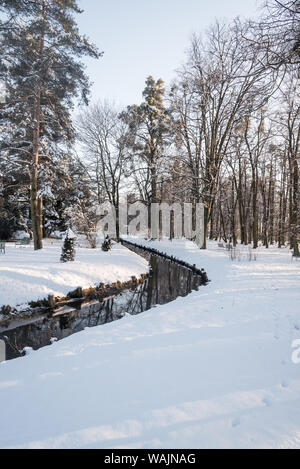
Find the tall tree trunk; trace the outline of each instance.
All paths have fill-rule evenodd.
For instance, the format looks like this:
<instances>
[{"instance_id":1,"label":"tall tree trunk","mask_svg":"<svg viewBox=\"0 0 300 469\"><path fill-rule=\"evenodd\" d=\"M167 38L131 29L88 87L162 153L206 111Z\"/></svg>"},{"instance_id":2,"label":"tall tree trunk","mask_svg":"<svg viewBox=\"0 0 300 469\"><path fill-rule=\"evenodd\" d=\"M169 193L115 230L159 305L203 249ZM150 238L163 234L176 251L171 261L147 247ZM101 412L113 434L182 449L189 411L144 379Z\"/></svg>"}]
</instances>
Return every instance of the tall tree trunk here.
<instances>
[{"instance_id":1,"label":"tall tree trunk","mask_svg":"<svg viewBox=\"0 0 300 469\"><path fill-rule=\"evenodd\" d=\"M31 187L31 210L32 226L34 245L34 249L37 250L42 249L42 210L43 204L39 201L38 194L38 178L39 156L41 121L41 88L42 86L40 77L38 78L35 90L35 94L33 118L34 125L33 132L33 153ZM41 60L44 48L44 32L42 32L39 41L39 57ZM45 21L46 16L46 9L45 0L43 0L41 7L42 8L41 15Z\"/></svg>"},{"instance_id":2,"label":"tall tree trunk","mask_svg":"<svg viewBox=\"0 0 300 469\"><path fill-rule=\"evenodd\" d=\"M237 190L238 208L239 214L240 232L241 244L247 244L246 225L246 221L244 215L244 206L242 192L242 173L241 162L239 158L239 178L237 186Z\"/></svg>"},{"instance_id":3,"label":"tall tree trunk","mask_svg":"<svg viewBox=\"0 0 300 469\"><path fill-rule=\"evenodd\" d=\"M235 191L234 180L232 177L231 186L231 230L233 245L235 248L237 245L236 224L236 210Z\"/></svg>"},{"instance_id":4,"label":"tall tree trunk","mask_svg":"<svg viewBox=\"0 0 300 469\"><path fill-rule=\"evenodd\" d=\"M151 200L150 209L151 217L150 215L151 221L151 226L149 227L151 234L151 239L157 239L159 236L159 221L154 219L156 211L155 210L151 211L151 204L156 204L157 202L157 174L156 170L155 163L152 163L151 172Z\"/></svg>"},{"instance_id":5,"label":"tall tree trunk","mask_svg":"<svg viewBox=\"0 0 300 469\"><path fill-rule=\"evenodd\" d=\"M31 210L32 228L34 244L34 249L37 250L42 249L42 237L40 209L41 209L38 196L38 176L39 156L40 134L40 126L41 108L40 104L41 98L41 86L39 82L35 94L34 117L33 145L33 160L32 164L31 187Z\"/></svg>"},{"instance_id":6,"label":"tall tree trunk","mask_svg":"<svg viewBox=\"0 0 300 469\"><path fill-rule=\"evenodd\" d=\"M38 198L39 216L40 235L40 236L42 240L44 236L44 225L43 208L43 198L41 197L39 198Z\"/></svg>"},{"instance_id":7,"label":"tall tree trunk","mask_svg":"<svg viewBox=\"0 0 300 469\"><path fill-rule=\"evenodd\" d=\"M212 240L214 239L214 212L213 210L211 214L210 225L210 230L209 239Z\"/></svg>"},{"instance_id":8,"label":"tall tree trunk","mask_svg":"<svg viewBox=\"0 0 300 469\"><path fill-rule=\"evenodd\" d=\"M269 222L270 227L270 231L269 238L270 244L274 243L274 225L275 205L275 189L276 181L274 175L275 173L276 175L276 160L275 163L275 167L273 171L273 161L271 161L270 176L270 189L269 210L270 224Z\"/></svg>"},{"instance_id":9,"label":"tall tree trunk","mask_svg":"<svg viewBox=\"0 0 300 469\"><path fill-rule=\"evenodd\" d=\"M258 246L258 221L257 200L257 180L255 172L253 176L252 195L252 212L253 220L252 229L253 247L255 250Z\"/></svg>"},{"instance_id":10,"label":"tall tree trunk","mask_svg":"<svg viewBox=\"0 0 300 469\"><path fill-rule=\"evenodd\" d=\"M118 243L120 240L120 209L119 202L120 201L116 202L115 206L116 224L116 239Z\"/></svg>"},{"instance_id":11,"label":"tall tree trunk","mask_svg":"<svg viewBox=\"0 0 300 469\"><path fill-rule=\"evenodd\" d=\"M207 206L205 204L204 209L204 238L203 245L201 249L206 249L207 247L207 240L208 232L209 214L209 210Z\"/></svg>"},{"instance_id":12,"label":"tall tree trunk","mask_svg":"<svg viewBox=\"0 0 300 469\"><path fill-rule=\"evenodd\" d=\"M292 246L294 254L299 255L299 246L298 231L299 233L298 224L298 201L299 195L298 191L299 181L299 170L297 161L296 157L293 157L292 162L292 182L293 186L292 187L292 218L291 222L292 240Z\"/></svg>"}]
</instances>

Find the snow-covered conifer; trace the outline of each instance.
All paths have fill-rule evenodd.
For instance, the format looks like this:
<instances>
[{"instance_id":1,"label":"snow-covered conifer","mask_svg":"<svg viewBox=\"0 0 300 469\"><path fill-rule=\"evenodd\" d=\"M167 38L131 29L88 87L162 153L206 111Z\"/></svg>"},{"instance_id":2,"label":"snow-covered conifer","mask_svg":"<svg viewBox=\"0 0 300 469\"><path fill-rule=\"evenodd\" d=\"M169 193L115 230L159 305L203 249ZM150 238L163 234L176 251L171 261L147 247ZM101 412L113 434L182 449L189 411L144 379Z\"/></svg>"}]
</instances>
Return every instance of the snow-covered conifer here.
<instances>
[{"instance_id":1,"label":"snow-covered conifer","mask_svg":"<svg viewBox=\"0 0 300 469\"><path fill-rule=\"evenodd\" d=\"M72 101L74 97L80 97L87 103L90 83L78 58L84 56L100 57L99 51L85 37L80 35L73 15L81 12L75 0L48 2L44 0L21 1L3 0L0 4L0 12L4 15L0 22L0 40L1 44L0 63L0 77L6 85L6 102L1 104L1 124L5 130L6 138L1 138L3 156L20 167L20 172L28 174L30 189L30 200L32 227L35 249L42 248L43 201L42 196L44 182L40 169L48 166L59 145L72 141L74 134L71 119ZM7 18L11 19L8 28Z\"/></svg>"}]
</instances>

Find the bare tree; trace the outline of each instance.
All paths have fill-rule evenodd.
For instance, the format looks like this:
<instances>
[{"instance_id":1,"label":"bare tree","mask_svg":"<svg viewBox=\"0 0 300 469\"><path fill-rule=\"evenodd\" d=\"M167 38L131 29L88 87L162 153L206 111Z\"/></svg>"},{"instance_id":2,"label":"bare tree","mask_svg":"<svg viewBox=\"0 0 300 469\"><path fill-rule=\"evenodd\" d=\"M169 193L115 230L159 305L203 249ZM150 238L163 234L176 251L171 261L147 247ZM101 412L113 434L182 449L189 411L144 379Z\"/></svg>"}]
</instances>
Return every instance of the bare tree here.
<instances>
[{"instance_id":1,"label":"bare tree","mask_svg":"<svg viewBox=\"0 0 300 469\"><path fill-rule=\"evenodd\" d=\"M224 158L230 148L232 134L234 130L245 118L249 111L260 108L263 102L267 101L274 87L274 81L266 78L267 72L253 73L258 64L257 57L252 53L246 54L245 46L242 37L245 32L245 26L237 21L232 25L216 24L212 26L205 42L195 35L192 41L188 62L181 73L179 83L174 93L174 106L178 123L179 138L188 171L187 176L192 180L193 197L204 202L205 208L205 235L213 212L213 207L217 193L221 169Z\"/></svg>"},{"instance_id":2,"label":"bare tree","mask_svg":"<svg viewBox=\"0 0 300 469\"><path fill-rule=\"evenodd\" d=\"M249 23L254 33L251 38L249 34L247 38L248 45L259 51L263 54L260 61L261 68L270 68L274 70L284 70L291 65L300 64L300 32L299 28L300 16L300 0L266 0L264 3L263 17L258 21L250 21Z\"/></svg>"},{"instance_id":3,"label":"bare tree","mask_svg":"<svg viewBox=\"0 0 300 469\"><path fill-rule=\"evenodd\" d=\"M80 115L77 121L77 133L78 139L82 146L83 153L82 162L86 167L95 190L98 203L109 201L115 209L116 215L116 234L118 240L120 235L119 228L119 212L121 183L124 178L125 164L127 154L128 138L129 138L127 125L118 118L118 111L112 104L106 103L98 103L88 109Z\"/></svg>"},{"instance_id":4,"label":"bare tree","mask_svg":"<svg viewBox=\"0 0 300 469\"><path fill-rule=\"evenodd\" d=\"M295 255L299 255L299 239L300 235L299 216L300 195L299 184L299 171L300 149L300 105L299 80L297 70L289 73L286 85L281 87L281 101L282 105L278 115L279 121L279 125L281 129L288 164L289 176L289 205L290 227L290 243Z\"/></svg>"}]
</instances>

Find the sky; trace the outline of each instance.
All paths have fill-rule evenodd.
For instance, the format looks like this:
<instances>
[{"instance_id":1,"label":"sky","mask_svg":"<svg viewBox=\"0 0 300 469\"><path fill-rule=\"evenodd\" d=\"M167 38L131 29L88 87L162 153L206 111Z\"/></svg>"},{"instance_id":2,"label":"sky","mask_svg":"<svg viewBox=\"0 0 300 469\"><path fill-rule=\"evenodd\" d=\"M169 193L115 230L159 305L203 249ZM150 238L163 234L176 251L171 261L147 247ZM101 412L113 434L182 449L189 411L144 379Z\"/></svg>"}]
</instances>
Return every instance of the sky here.
<instances>
[{"instance_id":1,"label":"sky","mask_svg":"<svg viewBox=\"0 0 300 469\"><path fill-rule=\"evenodd\" d=\"M126 106L130 104L139 104L142 99L142 93L147 76L152 75L155 79L162 78L168 85L175 75L175 71L185 59L185 52L188 47L191 36L194 32L203 33L215 19L229 19L239 16L243 18L256 16L259 12L258 8L261 2L257 0L126 0L79 0L80 7L84 10L84 14L78 15L77 20L81 33L87 35L104 53L103 57L98 60L86 59L87 72L93 82L92 93L92 101L105 100L111 101L120 106Z\"/></svg>"}]
</instances>

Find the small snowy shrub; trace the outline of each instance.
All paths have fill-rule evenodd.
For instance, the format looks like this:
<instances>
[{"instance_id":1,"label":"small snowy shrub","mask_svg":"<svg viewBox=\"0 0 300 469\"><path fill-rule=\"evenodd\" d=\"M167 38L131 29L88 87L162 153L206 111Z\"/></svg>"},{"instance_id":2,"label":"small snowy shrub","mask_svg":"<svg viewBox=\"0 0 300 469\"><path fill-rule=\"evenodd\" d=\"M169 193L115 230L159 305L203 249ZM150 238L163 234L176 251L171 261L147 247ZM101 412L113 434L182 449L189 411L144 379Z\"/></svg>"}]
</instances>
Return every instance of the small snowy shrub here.
<instances>
[{"instance_id":1,"label":"small snowy shrub","mask_svg":"<svg viewBox=\"0 0 300 469\"><path fill-rule=\"evenodd\" d=\"M112 246L111 245L111 240L108 235L107 235L103 242L101 247L102 251L108 252L107 251L111 250Z\"/></svg>"},{"instance_id":2,"label":"small snowy shrub","mask_svg":"<svg viewBox=\"0 0 300 469\"><path fill-rule=\"evenodd\" d=\"M75 240L76 238L73 232L69 229L68 229L65 237L60 260L62 263L73 261L75 260L75 252L76 254L75 247Z\"/></svg>"}]
</instances>

